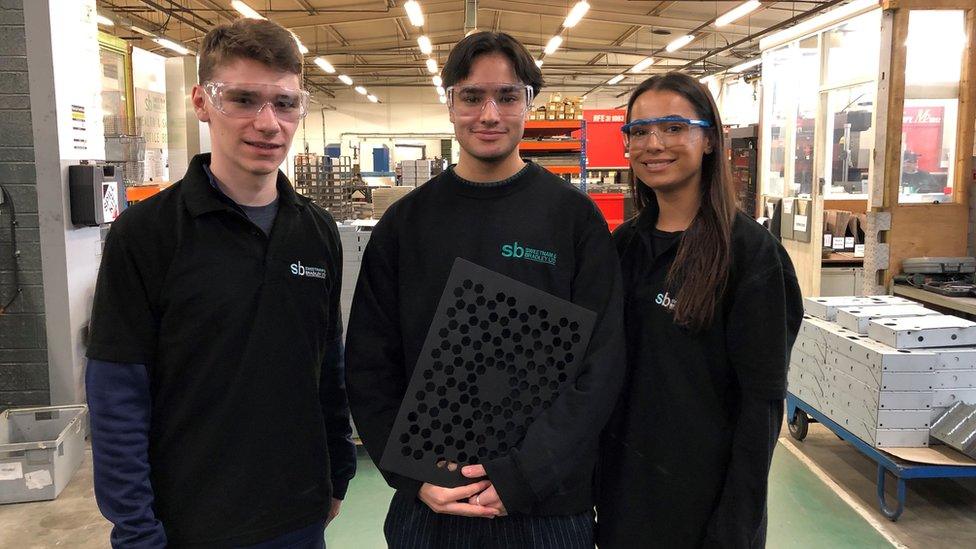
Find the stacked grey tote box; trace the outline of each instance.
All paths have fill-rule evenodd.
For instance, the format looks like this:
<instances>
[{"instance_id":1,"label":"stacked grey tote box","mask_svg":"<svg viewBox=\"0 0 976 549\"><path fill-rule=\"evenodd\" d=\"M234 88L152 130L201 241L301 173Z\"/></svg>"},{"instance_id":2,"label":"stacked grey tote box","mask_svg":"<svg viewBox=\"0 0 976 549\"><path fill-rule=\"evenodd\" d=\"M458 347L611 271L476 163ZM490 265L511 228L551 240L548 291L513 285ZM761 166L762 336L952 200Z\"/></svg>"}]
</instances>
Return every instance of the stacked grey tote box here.
<instances>
[{"instance_id":1,"label":"stacked grey tote box","mask_svg":"<svg viewBox=\"0 0 976 549\"><path fill-rule=\"evenodd\" d=\"M401 163L401 173L402 171L401 185L416 187L422 185L435 176L439 174L443 171L443 165L442 160L428 159L422 160L406 160Z\"/></svg>"},{"instance_id":2,"label":"stacked grey tote box","mask_svg":"<svg viewBox=\"0 0 976 549\"><path fill-rule=\"evenodd\" d=\"M856 436L876 447L923 447L929 444L930 425L955 401L976 402L976 324L956 317L941 315L897 296L805 298L806 315L792 353L789 380L789 391Z\"/></svg>"},{"instance_id":3,"label":"stacked grey tote box","mask_svg":"<svg viewBox=\"0 0 976 549\"><path fill-rule=\"evenodd\" d=\"M354 225L342 223L337 225L339 232L342 247L343 259L342 284L340 302L343 319L344 334L346 333L350 311L362 261L363 254L371 233L371 227Z\"/></svg>"}]
</instances>

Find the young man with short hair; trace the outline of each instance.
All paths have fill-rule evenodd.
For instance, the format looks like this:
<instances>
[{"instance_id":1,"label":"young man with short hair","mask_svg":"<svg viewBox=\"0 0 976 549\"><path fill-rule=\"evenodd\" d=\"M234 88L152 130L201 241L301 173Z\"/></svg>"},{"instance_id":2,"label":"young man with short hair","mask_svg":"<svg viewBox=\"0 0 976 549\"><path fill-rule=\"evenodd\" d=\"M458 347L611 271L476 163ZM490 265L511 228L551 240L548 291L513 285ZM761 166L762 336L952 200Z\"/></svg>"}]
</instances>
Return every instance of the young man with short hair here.
<instances>
[{"instance_id":1,"label":"young man with short hair","mask_svg":"<svg viewBox=\"0 0 976 549\"><path fill-rule=\"evenodd\" d=\"M616 254L603 216L585 195L534 163L522 161L518 151L531 101L543 84L541 72L523 45L504 33L479 32L462 39L451 52L443 70L451 121L462 149L459 163L394 204L376 225L366 250L351 313L347 343L347 383L357 428L372 459L379 463L455 258L463 258L595 312L597 323L577 376L544 413L535 418L523 440L503 457L461 469L471 483L457 488L442 488L383 470L387 482L397 489L384 527L387 540L393 549L450 549L464 547L521 547L564 549L593 547L593 474L599 434L613 408L624 373L621 282ZM504 250L517 245L547 251L552 263L535 262Z\"/></svg>"},{"instance_id":2,"label":"young man with short hair","mask_svg":"<svg viewBox=\"0 0 976 549\"><path fill-rule=\"evenodd\" d=\"M323 547L323 526L336 515L356 466L343 375L339 303L342 259L337 228L329 214L296 193L279 169L308 106L308 93L302 89L303 59L290 32L270 21L242 19L209 31L200 48L199 84L193 87L192 100L198 119L209 124L213 153L195 156L181 182L130 208L114 225L106 242L94 303L86 380L91 417L96 499L103 514L114 524L111 540L113 547Z\"/></svg>"}]
</instances>

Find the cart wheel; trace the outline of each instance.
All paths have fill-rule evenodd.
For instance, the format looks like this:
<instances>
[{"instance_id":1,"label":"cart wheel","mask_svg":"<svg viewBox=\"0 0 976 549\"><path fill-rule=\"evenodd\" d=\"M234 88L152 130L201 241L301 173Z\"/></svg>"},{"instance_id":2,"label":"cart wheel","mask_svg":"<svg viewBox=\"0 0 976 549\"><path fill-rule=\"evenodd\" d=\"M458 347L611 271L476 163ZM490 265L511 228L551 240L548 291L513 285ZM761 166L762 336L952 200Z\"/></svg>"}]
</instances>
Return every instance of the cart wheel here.
<instances>
[{"instance_id":1,"label":"cart wheel","mask_svg":"<svg viewBox=\"0 0 976 549\"><path fill-rule=\"evenodd\" d=\"M790 433L793 438L799 441L803 441L807 437L809 423L809 419L806 413L799 409L797 409L794 414L793 418L788 423L788 428Z\"/></svg>"}]
</instances>

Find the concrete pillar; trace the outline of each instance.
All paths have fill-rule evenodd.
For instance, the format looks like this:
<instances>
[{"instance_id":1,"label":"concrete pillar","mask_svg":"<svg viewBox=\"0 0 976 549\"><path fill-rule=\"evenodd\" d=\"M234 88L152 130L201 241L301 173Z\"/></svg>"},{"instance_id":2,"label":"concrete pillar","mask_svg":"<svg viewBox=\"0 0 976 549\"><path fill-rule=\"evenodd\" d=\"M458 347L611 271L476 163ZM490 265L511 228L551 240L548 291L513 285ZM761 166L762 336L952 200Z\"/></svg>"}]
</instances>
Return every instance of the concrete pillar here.
<instances>
[{"instance_id":1,"label":"concrete pillar","mask_svg":"<svg viewBox=\"0 0 976 549\"><path fill-rule=\"evenodd\" d=\"M31 0L23 5L26 34L32 130L36 171L37 205L40 234L40 259L43 283L50 399L51 404L77 403L84 400L83 374L86 337L102 245L100 228L79 228L71 225L68 195L67 167L83 160L103 160L105 156L100 95L100 69L95 0Z\"/></svg>"}]
</instances>

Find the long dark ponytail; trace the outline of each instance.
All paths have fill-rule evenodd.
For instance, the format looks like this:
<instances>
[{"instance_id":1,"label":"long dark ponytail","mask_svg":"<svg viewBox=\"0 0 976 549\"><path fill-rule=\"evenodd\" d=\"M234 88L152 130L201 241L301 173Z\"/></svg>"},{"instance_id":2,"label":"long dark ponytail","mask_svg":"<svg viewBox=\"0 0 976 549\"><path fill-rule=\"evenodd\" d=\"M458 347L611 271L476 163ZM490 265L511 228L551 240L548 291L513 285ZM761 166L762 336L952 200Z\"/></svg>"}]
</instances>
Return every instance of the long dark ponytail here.
<instances>
[{"instance_id":1,"label":"long dark ponytail","mask_svg":"<svg viewBox=\"0 0 976 549\"><path fill-rule=\"evenodd\" d=\"M667 275L667 286L677 290L677 304L674 311L675 322L696 332L711 324L716 314L717 305L725 290L732 261L731 244L732 227L737 209L736 196L727 159L720 115L716 104L709 90L694 78L680 72L670 72L665 74L652 76L640 84L631 95L627 107L627 121L630 122L633 106L638 97L648 91L670 91L683 97L691 103L699 118L712 122L712 127L705 129L712 143L711 151L702 157L701 202L697 215L683 235L674 261ZM657 200L653 190L643 183L632 172L631 189L636 211L640 213Z\"/></svg>"}]
</instances>

